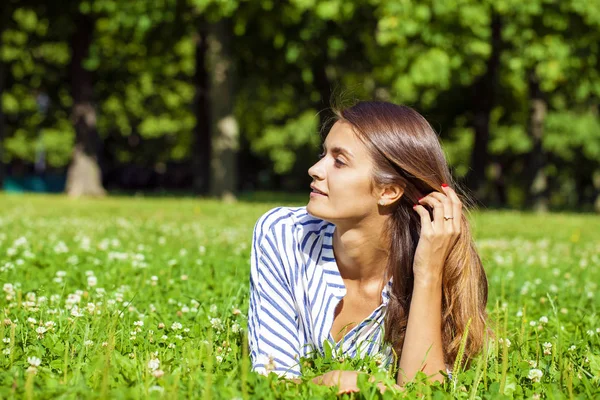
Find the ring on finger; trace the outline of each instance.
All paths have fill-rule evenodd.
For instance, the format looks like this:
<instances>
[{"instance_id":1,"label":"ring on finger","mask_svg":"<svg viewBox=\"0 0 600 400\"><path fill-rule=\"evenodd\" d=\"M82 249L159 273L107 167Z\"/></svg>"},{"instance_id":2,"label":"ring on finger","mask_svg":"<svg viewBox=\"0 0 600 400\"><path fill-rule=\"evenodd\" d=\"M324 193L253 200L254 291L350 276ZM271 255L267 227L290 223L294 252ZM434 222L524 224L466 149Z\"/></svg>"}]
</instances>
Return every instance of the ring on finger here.
<instances>
[{"instance_id":1,"label":"ring on finger","mask_svg":"<svg viewBox=\"0 0 600 400\"><path fill-rule=\"evenodd\" d=\"M444 216L444 220L449 220L454 218L455 217L449 216Z\"/></svg>"}]
</instances>

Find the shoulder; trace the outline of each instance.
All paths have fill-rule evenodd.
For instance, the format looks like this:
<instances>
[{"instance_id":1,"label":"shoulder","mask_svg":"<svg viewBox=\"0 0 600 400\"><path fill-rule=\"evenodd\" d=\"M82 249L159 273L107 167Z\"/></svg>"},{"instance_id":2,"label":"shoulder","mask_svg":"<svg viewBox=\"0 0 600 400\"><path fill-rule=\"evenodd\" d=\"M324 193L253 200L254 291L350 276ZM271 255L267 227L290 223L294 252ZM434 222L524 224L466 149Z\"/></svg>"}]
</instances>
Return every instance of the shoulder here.
<instances>
[{"instance_id":1,"label":"shoulder","mask_svg":"<svg viewBox=\"0 0 600 400\"><path fill-rule=\"evenodd\" d=\"M294 232L298 230L302 232L312 229L317 229L321 226L329 223L307 213L305 205L302 207L278 207L270 209L259 217L254 228L254 234L259 237L263 236L272 231L281 232L281 230L292 231Z\"/></svg>"}]
</instances>

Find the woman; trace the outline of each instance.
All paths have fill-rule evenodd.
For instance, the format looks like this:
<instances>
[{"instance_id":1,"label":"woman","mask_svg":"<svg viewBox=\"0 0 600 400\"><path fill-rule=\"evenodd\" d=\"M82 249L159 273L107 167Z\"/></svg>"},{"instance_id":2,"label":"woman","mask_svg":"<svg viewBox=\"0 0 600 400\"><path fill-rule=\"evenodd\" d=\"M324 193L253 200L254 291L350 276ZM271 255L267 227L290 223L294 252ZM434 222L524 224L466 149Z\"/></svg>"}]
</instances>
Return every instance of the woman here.
<instances>
[{"instance_id":1,"label":"woman","mask_svg":"<svg viewBox=\"0 0 600 400\"><path fill-rule=\"evenodd\" d=\"M249 340L253 368L260 373L272 372L291 378L301 375L299 358L324 349L324 341L329 341L338 354L353 356L375 355L387 366L397 362L399 386L410 380L421 370L435 380L443 380L445 371L454 364L463 334L467 336L463 362L467 361L482 348L486 322L487 280L481 261L475 249L461 200L450 186L451 176L437 135L425 119L411 108L384 102L361 102L336 113L337 119L326 137L321 159L307 171L313 180L309 203L306 207L273 209L261 216L254 229L251 265L251 293L249 315ZM356 371L332 371L313 381L331 386L339 383L341 391L356 389Z\"/></svg>"}]
</instances>

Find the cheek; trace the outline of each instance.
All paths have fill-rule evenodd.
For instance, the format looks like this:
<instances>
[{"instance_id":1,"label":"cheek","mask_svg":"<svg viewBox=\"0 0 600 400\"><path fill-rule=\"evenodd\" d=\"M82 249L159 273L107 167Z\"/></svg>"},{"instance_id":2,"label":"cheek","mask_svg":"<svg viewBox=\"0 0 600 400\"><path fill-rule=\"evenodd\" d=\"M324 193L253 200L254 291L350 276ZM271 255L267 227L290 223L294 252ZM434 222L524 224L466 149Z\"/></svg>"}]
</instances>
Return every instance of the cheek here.
<instances>
[{"instance_id":1,"label":"cheek","mask_svg":"<svg viewBox=\"0 0 600 400\"><path fill-rule=\"evenodd\" d=\"M352 193L352 197L348 197L348 200L361 200L370 195L370 183L366 177L358 175L355 173L349 173L345 174L338 170L338 171L331 173L328 177L330 190L333 190L337 193Z\"/></svg>"}]
</instances>

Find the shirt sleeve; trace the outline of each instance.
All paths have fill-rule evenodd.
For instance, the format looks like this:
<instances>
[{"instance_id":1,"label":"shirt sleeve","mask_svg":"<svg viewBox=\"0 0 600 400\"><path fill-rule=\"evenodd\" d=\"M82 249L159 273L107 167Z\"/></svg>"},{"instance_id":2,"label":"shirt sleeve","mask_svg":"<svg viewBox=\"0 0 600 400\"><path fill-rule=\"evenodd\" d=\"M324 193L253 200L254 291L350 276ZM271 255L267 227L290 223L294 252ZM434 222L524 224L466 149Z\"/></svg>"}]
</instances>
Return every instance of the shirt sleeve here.
<instances>
[{"instance_id":1,"label":"shirt sleeve","mask_svg":"<svg viewBox=\"0 0 600 400\"><path fill-rule=\"evenodd\" d=\"M276 237L275 230L285 228L276 224L271 229L266 222L267 213L255 225L252 242L251 257L250 290L250 297L248 327L248 337L252 362L252 369L265 375L271 372L287 377L297 377L301 375L299 361L299 328L297 311L294 305L290 284L285 273L285 250L279 245Z\"/></svg>"}]
</instances>

